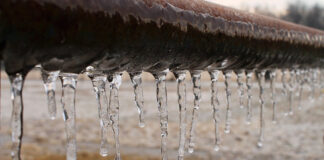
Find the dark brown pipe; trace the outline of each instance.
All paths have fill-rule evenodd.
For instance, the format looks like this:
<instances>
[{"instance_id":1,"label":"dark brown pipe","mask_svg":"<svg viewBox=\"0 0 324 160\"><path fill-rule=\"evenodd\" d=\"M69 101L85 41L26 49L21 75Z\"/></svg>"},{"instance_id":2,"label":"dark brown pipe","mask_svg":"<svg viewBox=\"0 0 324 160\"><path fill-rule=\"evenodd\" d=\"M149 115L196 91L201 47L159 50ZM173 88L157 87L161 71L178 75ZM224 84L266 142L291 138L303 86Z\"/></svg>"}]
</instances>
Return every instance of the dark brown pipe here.
<instances>
[{"instance_id":1,"label":"dark brown pipe","mask_svg":"<svg viewBox=\"0 0 324 160\"><path fill-rule=\"evenodd\" d=\"M172 70L183 69L193 70L210 69L253 69L323 67L324 37L324 32L322 31L272 18L245 12L199 0L94 0L90 1L86 0L0 0L0 39L1 57L5 62L7 73L12 74L18 72L25 72L35 65L41 63L47 70L55 70L60 69L64 72L74 72L78 73L88 65L92 64L109 73L122 70L133 72L140 70L155 71L168 68Z\"/></svg>"}]
</instances>

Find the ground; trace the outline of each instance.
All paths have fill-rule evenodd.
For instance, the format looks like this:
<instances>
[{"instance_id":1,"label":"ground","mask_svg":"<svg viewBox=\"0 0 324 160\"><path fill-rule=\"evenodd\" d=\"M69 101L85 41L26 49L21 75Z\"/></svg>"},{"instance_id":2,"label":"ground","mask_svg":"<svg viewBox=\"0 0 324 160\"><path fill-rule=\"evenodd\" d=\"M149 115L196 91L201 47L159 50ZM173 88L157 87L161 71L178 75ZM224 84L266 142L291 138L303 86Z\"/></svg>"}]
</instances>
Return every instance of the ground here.
<instances>
[{"instance_id":1,"label":"ground","mask_svg":"<svg viewBox=\"0 0 324 160\"><path fill-rule=\"evenodd\" d=\"M308 98L309 91L305 93L302 103L302 109L298 110L296 106L298 101L294 100L294 116L284 117L283 113L288 110L287 98L282 96L280 90L281 84L277 82L278 111L279 123L275 125L271 121L272 112L268 84L266 88L266 103L265 116L266 122L264 147L260 150L256 146L259 128L259 112L258 85L254 81L253 90L253 120L251 125L245 125L246 109L239 109L237 90L235 78L230 85L232 90L231 105L233 111L232 128L230 135L224 135L225 104L224 83L219 81L221 106L221 151L213 152L214 138L214 127L212 117L212 108L210 104L210 81L205 73L202 83L202 98L196 135L196 151L191 155L187 153L185 159L206 160L304 160L319 160L324 158L323 132L324 128L324 99L318 99L312 103ZM64 123L62 117L62 110L59 102L61 90L59 81L57 81L57 100L58 114L56 120L50 120L47 112L46 99L43 86L36 70L28 75L23 92L25 108L24 113L24 134L22 152L22 159L27 160L56 160L65 159L65 142ZM120 89L120 131L121 153L124 160L130 159L135 160L160 160L160 135L158 111L156 101L154 83L149 75L143 82L146 114L145 115L146 124L145 128L138 127L138 116L133 97L133 90L129 79L125 78ZM108 158L100 158L98 152L100 143L98 113L94 94L89 79L82 77L78 82L76 103L77 121L77 129L78 159L82 160L103 159L113 159L114 142L112 138L112 132L110 132L111 154ZM11 112L10 89L9 82L2 73L1 100L0 158L2 160L10 160L10 120ZM176 92L176 82L171 80L166 82L168 89L169 131L168 141L169 159L176 159L178 143L179 126L177 97ZM191 120L191 113L193 105L192 84L188 80L187 87L187 96L188 124Z\"/></svg>"}]
</instances>

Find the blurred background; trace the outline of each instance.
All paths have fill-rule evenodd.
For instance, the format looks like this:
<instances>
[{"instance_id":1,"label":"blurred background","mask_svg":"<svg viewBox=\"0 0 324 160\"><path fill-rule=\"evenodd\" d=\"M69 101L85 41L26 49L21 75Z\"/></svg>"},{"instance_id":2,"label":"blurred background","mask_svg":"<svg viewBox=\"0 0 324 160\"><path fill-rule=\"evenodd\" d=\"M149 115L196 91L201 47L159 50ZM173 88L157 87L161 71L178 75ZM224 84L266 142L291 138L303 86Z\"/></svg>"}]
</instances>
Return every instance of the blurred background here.
<instances>
[{"instance_id":1,"label":"blurred background","mask_svg":"<svg viewBox=\"0 0 324 160\"><path fill-rule=\"evenodd\" d=\"M238 9L244 10L255 13L269 16L278 18L295 23L304 25L319 29L324 29L324 0L206 0L215 3L220 4Z\"/></svg>"},{"instance_id":2,"label":"blurred background","mask_svg":"<svg viewBox=\"0 0 324 160\"><path fill-rule=\"evenodd\" d=\"M196 151L192 154L186 153L186 160L302 160L321 160L324 156L323 134L324 130L324 117L323 98L313 102L308 98L311 92L310 86L306 86L305 92L302 101L302 110L297 110L297 96L293 97L294 115L286 117L284 115L288 108L288 97L281 95L280 71L276 83L276 91L278 99L278 124L271 123L272 107L269 83L266 84L266 99L265 114L266 122L264 147L260 149L256 147L259 130L259 88L257 83L254 79L252 103L253 111L252 125L246 125L246 108L240 110L236 79L234 73L230 86L232 93L231 102L232 112L232 129L230 134L224 135L224 126L226 104L224 80L221 75L218 83L221 115L221 149L217 152L213 151L215 138L211 104L210 103L210 77L205 71L202 76L202 100L196 132ZM27 160L65 160L65 134L60 101L61 93L61 83L57 81L56 99L58 111L56 120L50 120L47 110L46 97L39 70L32 70L27 77L24 89L24 134L22 150L22 159ZM127 73L125 72L119 94L120 102L120 131L121 153L124 160L160 160L160 124L155 92L155 84L152 74L144 73L143 79L145 116L146 126L142 128L138 127L138 116L134 100L133 89ZM100 130L95 95L90 80L84 75L80 75L77 87L76 109L77 117L77 129L78 159L83 160L106 159L114 159L114 143L112 130L109 132L110 154L107 158L100 157L99 152L100 138L99 134ZM324 0L304 0L300 1L288 0L207 0L212 2L247 11L274 17L324 30ZM2 83L1 90L1 111L0 148L0 160L10 160L10 148L11 144L10 135L10 121L11 113L10 86L7 75L2 71L1 76ZM170 160L176 159L179 139L179 121L175 79L172 73L169 73L167 78L169 121L168 151ZM193 98L191 78L188 73L187 78L187 117L188 129L191 119L191 114L193 107ZM316 90L316 97L321 96L322 90ZM247 96L245 92L244 96L246 105Z\"/></svg>"}]
</instances>

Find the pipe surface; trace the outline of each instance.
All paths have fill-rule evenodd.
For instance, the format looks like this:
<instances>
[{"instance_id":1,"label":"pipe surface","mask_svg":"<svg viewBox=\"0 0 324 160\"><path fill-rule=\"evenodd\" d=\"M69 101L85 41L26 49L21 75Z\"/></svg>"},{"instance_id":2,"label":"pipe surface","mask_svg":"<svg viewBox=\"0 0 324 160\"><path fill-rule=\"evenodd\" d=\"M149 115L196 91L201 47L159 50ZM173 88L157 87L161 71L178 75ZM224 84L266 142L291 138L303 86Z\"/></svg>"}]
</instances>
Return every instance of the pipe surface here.
<instances>
[{"instance_id":1,"label":"pipe surface","mask_svg":"<svg viewBox=\"0 0 324 160\"><path fill-rule=\"evenodd\" d=\"M41 64L47 70L60 70L64 72L80 73L86 66L91 65L110 74L114 72L125 70L131 72L142 70L154 72L170 68L170 70L183 70L224 69L222 70L289 68L323 67L324 53L324 32L322 31L272 18L245 12L200 0L94 0L90 1L86 0L0 0L0 53L8 74L14 74L18 72L27 72L37 64Z\"/></svg>"}]
</instances>

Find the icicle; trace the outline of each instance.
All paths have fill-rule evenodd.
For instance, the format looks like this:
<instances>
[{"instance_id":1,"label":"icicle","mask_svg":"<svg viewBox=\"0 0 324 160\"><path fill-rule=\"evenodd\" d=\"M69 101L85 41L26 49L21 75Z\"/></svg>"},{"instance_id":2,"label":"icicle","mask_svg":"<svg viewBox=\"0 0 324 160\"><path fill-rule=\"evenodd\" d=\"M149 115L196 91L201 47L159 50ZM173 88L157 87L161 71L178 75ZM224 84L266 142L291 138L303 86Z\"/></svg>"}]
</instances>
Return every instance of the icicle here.
<instances>
[{"instance_id":1,"label":"icicle","mask_svg":"<svg viewBox=\"0 0 324 160\"><path fill-rule=\"evenodd\" d=\"M304 85L305 81L303 77L305 75L305 71L303 70L301 70L296 73L296 74L298 78L297 80L298 86L299 87L298 90L299 94L298 92L298 109L300 110L302 109L301 102L303 94Z\"/></svg>"},{"instance_id":2,"label":"icicle","mask_svg":"<svg viewBox=\"0 0 324 160\"><path fill-rule=\"evenodd\" d=\"M239 71L235 71L237 78L238 90L239 100L240 108L243 109L244 107L244 102L243 104L244 96L244 91L243 80L244 72L245 74L244 70L237 70Z\"/></svg>"},{"instance_id":3,"label":"icicle","mask_svg":"<svg viewBox=\"0 0 324 160\"><path fill-rule=\"evenodd\" d=\"M287 95L287 88L286 79L287 71L286 70L282 70L281 80L282 82L282 95L285 96Z\"/></svg>"},{"instance_id":4,"label":"icicle","mask_svg":"<svg viewBox=\"0 0 324 160\"><path fill-rule=\"evenodd\" d=\"M274 82L275 82L276 72L277 71L273 70L270 73L270 80L271 96L272 106L273 108L272 121L274 124L277 123L276 110L276 88Z\"/></svg>"},{"instance_id":5,"label":"icicle","mask_svg":"<svg viewBox=\"0 0 324 160\"><path fill-rule=\"evenodd\" d=\"M144 113L144 109L143 111L144 103L144 98L143 94L142 83L141 72L137 72L135 73L130 73L131 80L133 85L135 98L135 101L139 115L139 127L143 128L144 126L145 128Z\"/></svg>"},{"instance_id":6,"label":"icicle","mask_svg":"<svg viewBox=\"0 0 324 160\"><path fill-rule=\"evenodd\" d=\"M22 93L24 82L24 76L20 73L15 74L17 75L11 75L9 76L11 85L11 93L12 107L11 127L12 131L11 135L12 143L12 148L11 155L13 160L19 160L21 159L20 155L21 147L21 142L23 134L23 102Z\"/></svg>"},{"instance_id":7,"label":"icicle","mask_svg":"<svg viewBox=\"0 0 324 160\"><path fill-rule=\"evenodd\" d=\"M183 160L184 158L185 149L186 131L186 125L187 127L186 118L186 84L185 79L186 75L186 71L182 70L183 71L175 71L174 73L177 79L177 89L179 108L179 112L180 126L180 130L178 156L178 160Z\"/></svg>"},{"instance_id":8,"label":"icicle","mask_svg":"<svg viewBox=\"0 0 324 160\"><path fill-rule=\"evenodd\" d=\"M229 84L229 82L231 78L232 71L225 71L225 82L226 96L226 100L227 104L226 113L225 128L224 132L227 134L231 133L230 132L231 122L231 107L230 109L231 92Z\"/></svg>"},{"instance_id":9,"label":"icicle","mask_svg":"<svg viewBox=\"0 0 324 160\"><path fill-rule=\"evenodd\" d=\"M289 94L289 110L286 114L285 112L285 116L289 115L293 115L293 93L295 85L295 72L294 70L290 70L290 76L288 88Z\"/></svg>"},{"instance_id":10,"label":"icicle","mask_svg":"<svg viewBox=\"0 0 324 160\"><path fill-rule=\"evenodd\" d=\"M168 124L168 120L167 101L167 93L165 81L166 75L167 74L169 70L168 69L161 72L155 73L154 76L156 80L156 91L157 97L158 109L160 113L160 118L161 138L161 148L162 160L166 160L168 159L167 152L167 142L168 130L167 132Z\"/></svg>"},{"instance_id":11,"label":"icicle","mask_svg":"<svg viewBox=\"0 0 324 160\"><path fill-rule=\"evenodd\" d=\"M259 86L260 90L259 97L261 105L260 106L260 129L259 138L257 144L258 147L261 148L263 147L264 135L264 124L265 126L264 119L264 93L265 77L265 71L259 71L258 73L257 71Z\"/></svg>"},{"instance_id":12,"label":"icicle","mask_svg":"<svg viewBox=\"0 0 324 160\"><path fill-rule=\"evenodd\" d=\"M111 83L110 84L110 95L109 108L110 114L109 112L111 123L112 121L112 127L114 135L115 141L115 149L116 151L115 160L121 160L120 150L119 135L119 100L118 96L119 88L122 82L122 73L117 73L113 74Z\"/></svg>"},{"instance_id":13,"label":"icicle","mask_svg":"<svg viewBox=\"0 0 324 160\"><path fill-rule=\"evenodd\" d=\"M317 69L311 69L310 71L311 75L310 79L311 93L309 96L309 101L310 99L312 103L313 101L314 103L315 99L316 85L318 77L318 74Z\"/></svg>"},{"instance_id":14,"label":"icicle","mask_svg":"<svg viewBox=\"0 0 324 160\"><path fill-rule=\"evenodd\" d=\"M77 80L78 74L70 73L62 73L60 76L62 83L62 96L61 101L63 109L63 115L65 123L65 128L67 137L66 154L66 159L69 160L76 160L77 158L76 134L76 126L75 121L76 117L75 112L75 99Z\"/></svg>"},{"instance_id":15,"label":"icicle","mask_svg":"<svg viewBox=\"0 0 324 160\"><path fill-rule=\"evenodd\" d=\"M320 98L319 96L320 100L323 100L324 94L323 95L324 91L323 93L324 89L324 71L322 68L320 71L320 76L319 74L320 78L319 80L320 90Z\"/></svg>"},{"instance_id":16,"label":"icicle","mask_svg":"<svg viewBox=\"0 0 324 160\"><path fill-rule=\"evenodd\" d=\"M200 82L201 74L202 71L196 70L197 71L192 71L191 75L193 84L194 102L194 107L192 113L192 119L190 129L189 142L188 151L189 153L193 153L194 152L195 142L195 129L198 118L199 104L201 100L201 86Z\"/></svg>"},{"instance_id":17,"label":"icicle","mask_svg":"<svg viewBox=\"0 0 324 160\"><path fill-rule=\"evenodd\" d=\"M2 123L1 118L2 116L1 115L2 111L1 113L1 72L0 73L0 131L1 129L1 121ZM0 72L1 70L1 68L2 64L0 61Z\"/></svg>"},{"instance_id":18,"label":"icicle","mask_svg":"<svg viewBox=\"0 0 324 160\"><path fill-rule=\"evenodd\" d=\"M217 86L218 76L220 72L219 70L214 70L209 73L211 77L211 93L211 104L213 108L213 116L215 127L215 142L214 151L219 151L220 147L220 141L219 124L220 120L219 113L219 109L218 107L220 104L218 97L218 91Z\"/></svg>"},{"instance_id":19,"label":"icicle","mask_svg":"<svg viewBox=\"0 0 324 160\"><path fill-rule=\"evenodd\" d=\"M252 114L252 108L251 104L252 96L252 82L251 82L252 80L253 72L252 70L248 70L247 72L246 70L246 78L247 92L248 96L247 109L247 113L246 122L247 124L251 124Z\"/></svg>"},{"instance_id":20,"label":"icicle","mask_svg":"<svg viewBox=\"0 0 324 160\"><path fill-rule=\"evenodd\" d=\"M43 69L41 69L41 73L44 84L44 86L47 96L47 100L49 115L52 120L54 120L56 117L56 101L55 97L56 81L59 75L60 71L47 71Z\"/></svg>"},{"instance_id":21,"label":"icicle","mask_svg":"<svg viewBox=\"0 0 324 160\"><path fill-rule=\"evenodd\" d=\"M301 74L300 76L301 72L300 69L296 69L294 70L295 74L294 72L295 78L295 85L294 83L295 87L294 85L295 89L294 87L295 91L296 91L294 96L298 97L299 96L299 92L301 80Z\"/></svg>"},{"instance_id":22,"label":"icicle","mask_svg":"<svg viewBox=\"0 0 324 160\"><path fill-rule=\"evenodd\" d=\"M95 94L96 94L96 99L98 108L99 116L100 121L101 133L100 156L108 156L109 152L108 136L108 132L109 126L111 123L109 118L108 109L108 101L106 93L106 89L107 76L95 70L93 66L88 66L86 69L86 73L90 79L91 79Z\"/></svg>"}]
</instances>

